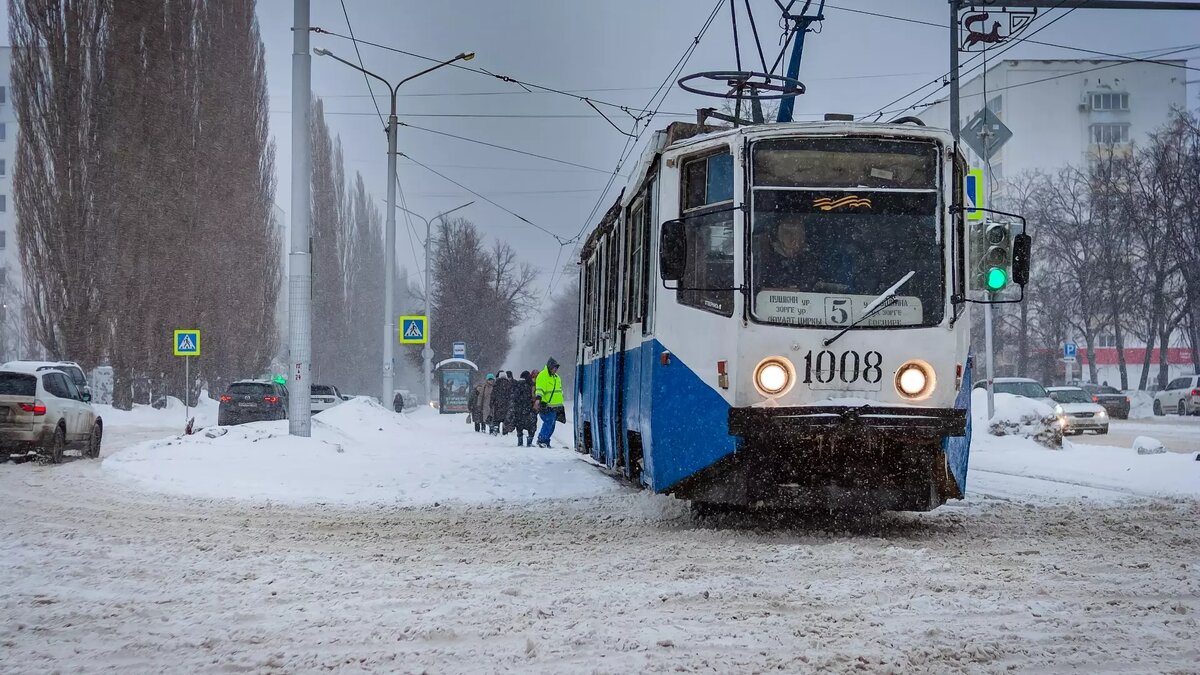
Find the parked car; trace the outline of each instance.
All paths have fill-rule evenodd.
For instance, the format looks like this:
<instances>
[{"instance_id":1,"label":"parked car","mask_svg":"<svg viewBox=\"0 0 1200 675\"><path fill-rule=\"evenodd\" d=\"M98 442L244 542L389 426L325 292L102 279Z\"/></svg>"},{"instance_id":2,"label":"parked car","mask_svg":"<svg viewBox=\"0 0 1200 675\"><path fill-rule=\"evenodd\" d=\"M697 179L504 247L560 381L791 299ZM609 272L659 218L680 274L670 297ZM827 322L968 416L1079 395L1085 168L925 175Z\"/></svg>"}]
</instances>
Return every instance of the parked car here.
<instances>
[{"instance_id":1,"label":"parked car","mask_svg":"<svg viewBox=\"0 0 1200 675\"><path fill-rule=\"evenodd\" d=\"M1168 412L1172 412L1182 415L1195 415L1200 414L1200 375L1189 375L1171 380L1165 389L1155 394L1153 405L1153 414L1161 416Z\"/></svg>"},{"instance_id":2,"label":"parked car","mask_svg":"<svg viewBox=\"0 0 1200 675\"><path fill-rule=\"evenodd\" d=\"M34 372L38 370L47 370L54 369L62 371L68 375L77 389L91 396L92 392L83 370L77 363L70 361L45 361L20 360L11 361L0 366L1 370L18 370L28 372Z\"/></svg>"},{"instance_id":3,"label":"parked car","mask_svg":"<svg viewBox=\"0 0 1200 675\"><path fill-rule=\"evenodd\" d=\"M1129 415L1131 404L1129 397L1122 392L1110 386L1087 383L1080 383L1076 385L1091 396L1092 401L1104 407L1110 418L1121 419L1127 419Z\"/></svg>"},{"instance_id":4,"label":"parked car","mask_svg":"<svg viewBox=\"0 0 1200 675\"><path fill-rule=\"evenodd\" d=\"M218 424L224 426L256 421L287 419L288 396L286 387L275 382L263 380L243 380L231 383L225 393L220 396L218 418Z\"/></svg>"},{"instance_id":5,"label":"parked car","mask_svg":"<svg viewBox=\"0 0 1200 675\"><path fill-rule=\"evenodd\" d=\"M14 368L0 368L0 446L6 459L19 459L39 454L53 463L62 463L66 449L79 448L85 458L99 457L103 433L103 423L90 403L90 394L81 391L65 371L18 363Z\"/></svg>"},{"instance_id":6,"label":"parked car","mask_svg":"<svg viewBox=\"0 0 1200 675\"><path fill-rule=\"evenodd\" d=\"M1016 395L1041 401L1054 408L1057 404L1048 394L1045 388L1037 381L1031 378L1009 377L994 378L993 388L996 393L1003 393ZM981 388L986 386L986 382L982 381L975 386Z\"/></svg>"},{"instance_id":7,"label":"parked car","mask_svg":"<svg viewBox=\"0 0 1200 675\"><path fill-rule=\"evenodd\" d=\"M1063 386L1061 387L1050 387L1045 390L1057 404L1056 412L1060 421L1064 434L1082 433L1089 430L1102 434L1107 434L1109 429L1109 415L1103 406L1093 401L1091 395L1080 387Z\"/></svg>"},{"instance_id":8,"label":"parked car","mask_svg":"<svg viewBox=\"0 0 1200 675\"><path fill-rule=\"evenodd\" d=\"M311 412L316 413L331 408L347 399L342 397L336 386L328 385L319 385L313 384L310 389L311 405Z\"/></svg>"}]
</instances>

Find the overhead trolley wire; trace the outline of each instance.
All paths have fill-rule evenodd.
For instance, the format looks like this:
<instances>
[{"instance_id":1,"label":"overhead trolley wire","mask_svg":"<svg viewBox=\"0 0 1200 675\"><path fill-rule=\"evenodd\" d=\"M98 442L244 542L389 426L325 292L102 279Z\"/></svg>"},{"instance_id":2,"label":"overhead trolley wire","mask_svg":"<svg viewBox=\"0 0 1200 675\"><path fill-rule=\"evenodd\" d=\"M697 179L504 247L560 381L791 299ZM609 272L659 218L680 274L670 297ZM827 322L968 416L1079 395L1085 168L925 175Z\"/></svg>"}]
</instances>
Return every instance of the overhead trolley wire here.
<instances>
[{"instance_id":1,"label":"overhead trolley wire","mask_svg":"<svg viewBox=\"0 0 1200 675\"><path fill-rule=\"evenodd\" d=\"M529 89L566 96L585 103L589 102L600 105L631 113L636 112L645 113L650 111L581 95L564 90L537 84L509 76L493 73L484 69L452 63L450 67L486 76ZM416 58L441 64L442 60L407 51L390 46L341 34L318 27L311 27L312 32L355 41L359 43Z\"/></svg>"},{"instance_id":2,"label":"overhead trolley wire","mask_svg":"<svg viewBox=\"0 0 1200 675\"><path fill-rule=\"evenodd\" d=\"M1117 54L1085 48L1028 39L1023 40L1030 44L1056 48L1102 56L1125 59L1131 62L1144 62L1195 71L1200 71L1200 67L1189 66L1133 57L1126 55ZM949 30L948 26L939 23L863 10L831 5L825 5L829 8L848 12L938 28L944 30Z\"/></svg>"},{"instance_id":3,"label":"overhead trolley wire","mask_svg":"<svg viewBox=\"0 0 1200 675\"><path fill-rule=\"evenodd\" d=\"M560 248L559 255L566 245L578 242L605 201L623 166L636 148L666 99L669 85L687 63L718 14L725 0L718 0L698 33L692 40L652 95L644 111L650 111L649 115L642 119L635 119L635 131L639 124L641 128L636 137L628 136L620 154L619 158L597 200L578 231ZM552 268L546 294L539 303L538 311L540 312L545 301L550 295L559 270ZM558 264L556 255L555 268Z\"/></svg>"},{"instance_id":4,"label":"overhead trolley wire","mask_svg":"<svg viewBox=\"0 0 1200 675\"><path fill-rule=\"evenodd\" d=\"M487 202L523 222L549 235L561 244L567 241L557 234L535 223L515 212L457 181L425 164L405 153L399 153L399 156L407 158L415 164L453 184L473 195Z\"/></svg>"},{"instance_id":5,"label":"overhead trolley wire","mask_svg":"<svg viewBox=\"0 0 1200 675\"><path fill-rule=\"evenodd\" d=\"M961 68L980 58L983 52L979 52L969 58L966 63L960 64L960 73L952 73L948 71L938 78L888 103L863 117L882 115L884 110L890 106L918 93L925 88L933 84L942 83L942 86L946 86L948 77L956 77L961 78L978 69L977 65L963 72ZM1015 40L1008 43L999 53L1002 54L1015 47L1022 42L1057 22L1071 13L1075 8L1073 7L1035 30L1027 37L1019 37ZM912 109L937 93L941 89L935 89L916 103L898 112L905 112ZM1051 10L1060 8L1067 0L1059 0L1058 4Z\"/></svg>"}]
</instances>

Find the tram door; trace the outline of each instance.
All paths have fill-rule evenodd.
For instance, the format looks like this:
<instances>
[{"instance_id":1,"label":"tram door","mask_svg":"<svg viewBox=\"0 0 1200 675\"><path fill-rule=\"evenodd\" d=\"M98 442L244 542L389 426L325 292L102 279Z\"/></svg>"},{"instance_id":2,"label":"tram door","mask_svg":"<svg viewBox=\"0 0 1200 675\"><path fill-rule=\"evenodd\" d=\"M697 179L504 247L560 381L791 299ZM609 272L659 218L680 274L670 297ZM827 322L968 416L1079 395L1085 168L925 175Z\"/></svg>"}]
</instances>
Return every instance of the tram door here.
<instances>
[{"instance_id":1,"label":"tram door","mask_svg":"<svg viewBox=\"0 0 1200 675\"><path fill-rule=\"evenodd\" d=\"M615 257L611 238L606 237L601 244L602 283L601 288L601 331L600 335L597 374L596 421L594 437L593 459L606 464L609 456L611 427L609 412L611 408L609 402L612 395L612 389L610 361L612 357L614 330L612 309L615 305L614 292L617 281L614 277L613 264Z\"/></svg>"}]
</instances>

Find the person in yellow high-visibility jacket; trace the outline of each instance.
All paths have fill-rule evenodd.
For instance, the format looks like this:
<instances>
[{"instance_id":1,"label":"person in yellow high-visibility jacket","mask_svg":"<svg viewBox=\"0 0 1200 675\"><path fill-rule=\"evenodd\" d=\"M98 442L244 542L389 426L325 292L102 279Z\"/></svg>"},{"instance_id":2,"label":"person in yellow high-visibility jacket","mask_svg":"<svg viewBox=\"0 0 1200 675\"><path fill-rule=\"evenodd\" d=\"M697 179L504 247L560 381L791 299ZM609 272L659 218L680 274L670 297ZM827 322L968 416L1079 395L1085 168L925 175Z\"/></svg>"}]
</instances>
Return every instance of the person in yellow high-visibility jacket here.
<instances>
[{"instance_id":1,"label":"person in yellow high-visibility jacket","mask_svg":"<svg viewBox=\"0 0 1200 675\"><path fill-rule=\"evenodd\" d=\"M535 395L534 404L542 423L537 442L538 447L550 447L551 437L560 414L565 418L565 409L563 403L563 393L561 379L558 374L559 364L552 356L547 362L546 367L538 373L535 384Z\"/></svg>"}]
</instances>

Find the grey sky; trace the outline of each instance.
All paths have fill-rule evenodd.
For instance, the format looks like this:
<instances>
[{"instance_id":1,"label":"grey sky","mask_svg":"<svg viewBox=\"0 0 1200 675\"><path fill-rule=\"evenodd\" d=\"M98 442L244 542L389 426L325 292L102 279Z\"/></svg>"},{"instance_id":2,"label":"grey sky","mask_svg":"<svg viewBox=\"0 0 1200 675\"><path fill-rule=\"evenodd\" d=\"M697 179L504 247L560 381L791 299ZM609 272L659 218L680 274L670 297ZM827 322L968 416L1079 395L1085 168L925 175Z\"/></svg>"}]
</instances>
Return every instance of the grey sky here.
<instances>
[{"instance_id":1,"label":"grey sky","mask_svg":"<svg viewBox=\"0 0 1200 675\"><path fill-rule=\"evenodd\" d=\"M448 58L461 51L476 51L474 66L558 89L620 89L588 93L597 98L641 108L697 32L714 3L700 0L608 0L604 2L542 2L345 0L356 37L437 58ZM625 138L579 101L558 95L525 92L520 87L468 72L443 69L405 85L399 102L400 114L578 115L558 118L402 117L412 124L609 170L618 158ZM945 72L948 65L946 30L830 9L821 33L809 36L801 76L809 91L797 104L797 114L841 111L865 114ZM583 226L607 179L604 174L556 164L402 127L399 145L403 151L553 232L569 238ZM385 137L361 75L329 59L313 58L313 91L326 99L331 128L343 138L348 173L360 170L376 198L385 196ZM1119 53L1200 42L1200 14L1077 10L1036 36L1038 40ZM280 173L278 204L289 209L290 0L260 0L260 19L267 46L272 116ZM559 248L555 240L478 199L464 214L489 234L511 241L525 260L548 272ZM423 169L401 160L400 178L410 208L427 216L475 198ZM687 71L733 68L734 61L728 10L723 9L687 66ZM939 0L836 0L833 5L946 23L947 5ZM398 80L429 65L419 60L366 45L360 47L366 68ZM778 13L773 1L752 0L770 59L777 50ZM662 109L689 117L660 117L654 126L693 117L695 108L714 103L673 88ZM345 35L347 24L338 1L313 1L312 24ZM1075 58L1079 53L1024 44L1006 54L1011 57ZM357 59L349 40L314 34L311 43L351 60ZM414 271L417 267L404 219L399 220L400 265ZM743 62L753 58L743 15ZM612 119L627 126L630 120L618 111ZM387 99L378 100L386 116Z\"/></svg>"},{"instance_id":2,"label":"grey sky","mask_svg":"<svg viewBox=\"0 0 1200 675\"><path fill-rule=\"evenodd\" d=\"M562 90L603 89L588 94L600 99L642 108L701 26L716 0L488 1L344 0L356 37L437 58L448 58L463 50L478 53L470 65ZM838 6L946 23L948 11L944 0L833 0L820 34L809 35L801 76L809 90L797 103L797 119L830 111L867 113L945 72L948 65L946 30L847 12ZM446 68L404 85L398 109L405 122L611 171L625 138L578 100L533 92L488 77ZM400 149L562 237L570 237L582 227L608 177L602 173L566 166L402 127ZM1076 10L1039 34L1035 39L1121 54L1200 43L1200 13ZM313 57L313 92L326 99L329 124L343 141L347 173L362 172L369 190L380 200L385 196L385 137L361 75L330 59ZM487 233L511 242L524 260L548 272L559 248L555 240L403 159L399 173L409 208L428 216L474 198L477 204L461 212ZM259 17L267 50L272 132L277 143L278 205L290 212L291 0L259 0ZM734 67L728 7L724 7L686 68L686 72ZM365 45L360 47L366 67L395 81L429 66L428 62ZM696 108L714 103L672 87L662 111L687 115L656 118L655 129L672 120L693 118ZM312 0L312 25L347 34L346 20L338 0ZM778 11L771 0L752 0L769 55L777 51ZM401 217L398 232L400 265L415 273L420 250ZM1077 52L1023 44L1005 54L1017 58L1086 58ZM356 61L350 41L314 33L311 44ZM444 115L564 115L553 118L438 117ZM744 63L754 58L742 14ZM1189 86L1189 106L1197 106L1196 85ZM617 111L613 120L628 126L629 119ZM387 114L387 99L379 96L380 109Z\"/></svg>"}]
</instances>

